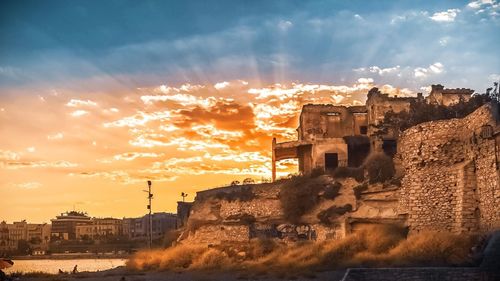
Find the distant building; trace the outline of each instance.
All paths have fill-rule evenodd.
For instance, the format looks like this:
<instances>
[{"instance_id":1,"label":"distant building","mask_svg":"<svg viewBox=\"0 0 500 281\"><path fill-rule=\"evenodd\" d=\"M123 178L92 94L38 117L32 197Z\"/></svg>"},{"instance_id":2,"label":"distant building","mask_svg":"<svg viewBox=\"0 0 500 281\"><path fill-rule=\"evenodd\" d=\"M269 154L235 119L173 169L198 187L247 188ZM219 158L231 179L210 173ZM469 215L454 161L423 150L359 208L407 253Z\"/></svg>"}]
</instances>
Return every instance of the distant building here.
<instances>
[{"instance_id":1,"label":"distant building","mask_svg":"<svg viewBox=\"0 0 500 281\"><path fill-rule=\"evenodd\" d=\"M145 215L145 216L137 218L124 218L122 222L124 235L125 235L132 239L140 239L147 238L149 234L149 215ZM170 213L161 212L157 213L152 213L152 223L153 237L156 238L162 237L164 235L170 230L176 229L177 221L177 215Z\"/></svg>"},{"instance_id":2,"label":"distant building","mask_svg":"<svg viewBox=\"0 0 500 281\"><path fill-rule=\"evenodd\" d=\"M75 228L76 235L76 239L88 239L97 240L106 237L115 236L119 236L123 235L123 224L121 219L111 218L92 218L89 223L77 224Z\"/></svg>"},{"instance_id":3,"label":"distant building","mask_svg":"<svg viewBox=\"0 0 500 281\"><path fill-rule=\"evenodd\" d=\"M24 220L19 222L13 222L12 224L8 224L4 221L0 223L0 252L8 252L17 250L18 248L19 241L23 240L29 243L31 248L40 250L44 251L48 248L48 244L50 240L51 230L51 225L46 223L42 224L36 224L28 223Z\"/></svg>"},{"instance_id":4,"label":"distant building","mask_svg":"<svg viewBox=\"0 0 500 281\"><path fill-rule=\"evenodd\" d=\"M91 219L86 213L74 211L63 213L59 216L56 217L56 219L52 219L52 226L51 237L56 239L67 240L72 240L76 239L76 226L79 225L91 224Z\"/></svg>"}]
</instances>

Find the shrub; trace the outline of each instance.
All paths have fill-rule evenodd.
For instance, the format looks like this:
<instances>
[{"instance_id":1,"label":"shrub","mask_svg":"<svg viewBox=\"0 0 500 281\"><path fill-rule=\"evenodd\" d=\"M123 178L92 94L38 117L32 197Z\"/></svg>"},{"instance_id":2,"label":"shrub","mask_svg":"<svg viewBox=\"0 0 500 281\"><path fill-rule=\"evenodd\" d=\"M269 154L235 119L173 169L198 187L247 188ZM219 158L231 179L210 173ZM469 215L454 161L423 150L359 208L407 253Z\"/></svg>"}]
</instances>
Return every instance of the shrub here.
<instances>
[{"instance_id":1,"label":"shrub","mask_svg":"<svg viewBox=\"0 0 500 281\"><path fill-rule=\"evenodd\" d=\"M328 199L334 199L339 193L342 184L338 182L334 182L333 184L327 186L325 189L323 196L323 198Z\"/></svg>"},{"instance_id":2,"label":"shrub","mask_svg":"<svg viewBox=\"0 0 500 281\"><path fill-rule=\"evenodd\" d=\"M395 169L394 164L392 158L383 153L379 152L380 153L373 153L368 156L363 166L367 171L370 183L384 182L391 179L395 173Z\"/></svg>"},{"instance_id":3,"label":"shrub","mask_svg":"<svg viewBox=\"0 0 500 281\"><path fill-rule=\"evenodd\" d=\"M345 205L340 207L334 206L331 207L318 213L317 217L320 221L322 223L326 225L328 225L331 223L331 219L334 218L338 217L350 211L352 211L352 205L348 204Z\"/></svg>"},{"instance_id":4,"label":"shrub","mask_svg":"<svg viewBox=\"0 0 500 281\"><path fill-rule=\"evenodd\" d=\"M441 120L455 118L462 118L470 114L483 105L493 100L488 95L481 94L472 96L468 101L461 100L456 104L449 106L430 104L424 101L415 100L410 102L410 110L397 113L390 111L385 113L383 122L376 126L378 130L377 135L382 135L388 132L389 128L393 128L399 131L403 131L411 127L428 121ZM497 105L499 104L495 101Z\"/></svg>"},{"instance_id":5,"label":"shrub","mask_svg":"<svg viewBox=\"0 0 500 281\"><path fill-rule=\"evenodd\" d=\"M364 180L364 172L363 168L359 167L360 168L352 167L338 167L332 172L332 176L335 178L354 178L356 181L361 182Z\"/></svg>"},{"instance_id":6,"label":"shrub","mask_svg":"<svg viewBox=\"0 0 500 281\"><path fill-rule=\"evenodd\" d=\"M319 202L319 191L323 189L323 185L321 182L320 178L316 178L312 179L304 176L295 176L283 183L279 196L281 206L286 220L292 223L296 223L300 222L300 218Z\"/></svg>"},{"instance_id":7,"label":"shrub","mask_svg":"<svg viewBox=\"0 0 500 281\"><path fill-rule=\"evenodd\" d=\"M299 275L304 272L330 270L349 267L434 266L459 266L470 265L471 259L468 254L475 241L473 237L465 235L457 235L445 232L422 232L411 235L406 238L407 232L406 228L394 225L374 225L364 227L342 239L319 242L308 241L287 245L268 239L255 239L244 245L230 245L209 247L197 245L190 245L182 244L162 250L148 250L138 252L131 257L127 263L128 268L138 270L153 270L230 269L244 269L248 272L268 272L285 276L292 274ZM244 251L246 255L238 256L239 251Z\"/></svg>"},{"instance_id":8,"label":"shrub","mask_svg":"<svg viewBox=\"0 0 500 281\"><path fill-rule=\"evenodd\" d=\"M223 269L221 268L227 269L231 264L232 266L232 261L225 252L218 249L210 248L204 252L200 255L194 259L190 268L195 269Z\"/></svg>"},{"instance_id":9,"label":"shrub","mask_svg":"<svg viewBox=\"0 0 500 281\"><path fill-rule=\"evenodd\" d=\"M180 234L180 231L178 230L170 230L166 232L163 238L163 243L162 243L164 247L169 247L173 246Z\"/></svg>"},{"instance_id":10,"label":"shrub","mask_svg":"<svg viewBox=\"0 0 500 281\"><path fill-rule=\"evenodd\" d=\"M320 168L314 168L311 172L310 176L311 178L315 178L320 176L324 174L325 174L325 173L324 169Z\"/></svg>"},{"instance_id":11,"label":"shrub","mask_svg":"<svg viewBox=\"0 0 500 281\"><path fill-rule=\"evenodd\" d=\"M225 200L229 202L232 202L238 200L242 202L250 201L256 198L255 194L252 191L250 187L243 187L239 189L234 191L227 192L221 191L215 194L215 198L219 199L220 200Z\"/></svg>"},{"instance_id":12,"label":"shrub","mask_svg":"<svg viewBox=\"0 0 500 281\"><path fill-rule=\"evenodd\" d=\"M356 198L356 199L360 199L361 197L362 192L367 190L368 189L368 185L369 184L366 183L358 185L353 188L354 194Z\"/></svg>"},{"instance_id":13,"label":"shrub","mask_svg":"<svg viewBox=\"0 0 500 281\"><path fill-rule=\"evenodd\" d=\"M255 259L263 257L271 253L276 250L278 246L277 242L271 239L253 239L250 241L249 250L249 258Z\"/></svg>"}]
</instances>

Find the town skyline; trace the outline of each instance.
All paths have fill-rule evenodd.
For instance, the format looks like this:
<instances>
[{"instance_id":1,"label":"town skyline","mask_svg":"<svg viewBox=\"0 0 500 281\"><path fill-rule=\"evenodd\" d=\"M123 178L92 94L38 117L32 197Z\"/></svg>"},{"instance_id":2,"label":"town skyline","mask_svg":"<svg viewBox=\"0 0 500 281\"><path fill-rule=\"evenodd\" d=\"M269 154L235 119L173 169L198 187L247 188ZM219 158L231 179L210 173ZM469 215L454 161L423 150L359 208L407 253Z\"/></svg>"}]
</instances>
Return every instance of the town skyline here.
<instances>
[{"instance_id":1,"label":"town skyline","mask_svg":"<svg viewBox=\"0 0 500 281\"><path fill-rule=\"evenodd\" d=\"M153 180L153 211L175 212L177 201L182 201L181 192L188 193L186 200L192 201L197 191L224 185L250 178L257 182L272 177L271 145L273 136L280 142L296 139L298 119L303 104L363 105L371 87L378 87L382 92L400 96L414 96L419 92L429 94L431 84L442 84L448 88L470 88L481 94L500 78L497 48L500 38L494 35L500 25L498 1L458 1L398 3L387 1L367 3L281 1L233 4L229 1L199 5L144 2L135 6L101 5L77 1L72 5L47 1L44 8L34 3L0 3L0 38L5 38L0 45L0 159L1 220L14 221L48 222L55 215L70 209L84 210L96 217L131 217L146 214L146 180ZM297 161L284 160L277 163L277 177L298 171ZM158 11L179 16L166 16Z\"/></svg>"}]
</instances>

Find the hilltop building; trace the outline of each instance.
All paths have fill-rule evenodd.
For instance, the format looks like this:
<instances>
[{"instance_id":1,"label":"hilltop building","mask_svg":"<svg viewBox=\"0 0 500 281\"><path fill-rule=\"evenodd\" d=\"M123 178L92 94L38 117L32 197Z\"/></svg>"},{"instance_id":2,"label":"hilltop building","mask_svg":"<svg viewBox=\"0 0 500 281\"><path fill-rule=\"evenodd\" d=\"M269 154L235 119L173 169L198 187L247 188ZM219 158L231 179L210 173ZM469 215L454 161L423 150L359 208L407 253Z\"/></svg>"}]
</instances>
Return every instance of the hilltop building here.
<instances>
[{"instance_id":1,"label":"hilltop building","mask_svg":"<svg viewBox=\"0 0 500 281\"><path fill-rule=\"evenodd\" d=\"M298 159L300 173L309 174L314 170L332 170L340 166L356 167L361 165L365 157L372 151L383 151L393 157L397 150L397 133L391 130L383 134L376 134L376 128L383 120L386 112L392 111L396 113L409 109L411 101L425 100L420 92L416 97L393 97L382 93L375 87L368 92L366 106L353 106L349 107L327 104L323 105L309 104L303 106L300 116L299 125L297 129L298 140L279 143L274 138L272 144L272 180L276 180L276 161L293 158ZM429 95L425 98L426 102L448 106L463 100L468 100L474 91L469 89L446 89L441 85L432 85L432 89Z\"/></svg>"}]
</instances>

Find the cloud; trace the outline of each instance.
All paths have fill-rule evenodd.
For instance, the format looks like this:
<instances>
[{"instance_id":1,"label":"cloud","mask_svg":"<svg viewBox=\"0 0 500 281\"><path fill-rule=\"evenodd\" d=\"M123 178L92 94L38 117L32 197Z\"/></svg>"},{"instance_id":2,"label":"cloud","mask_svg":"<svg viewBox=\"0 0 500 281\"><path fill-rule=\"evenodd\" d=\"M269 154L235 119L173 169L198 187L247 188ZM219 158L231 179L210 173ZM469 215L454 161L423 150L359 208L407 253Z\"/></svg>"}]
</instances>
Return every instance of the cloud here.
<instances>
[{"instance_id":1,"label":"cloud","mask_svg":"<svg viewBox=\"0 0 500 281\"><path fill-rule=\"evenodd\" d=\"M438 62L435 63L426 68L419 67L414 69L414 77L417 78L425 78L429 76L429 75L438 74L442 73L444 70L444 66L442 63Z\"/></svg>"},{"instance_id":2,"label":"cloud","mask_svg":"<svg viewBox=\"0 0 500 281\"><path fill-rule=\"evenodd\" d=\"M61 160L63 161L22 161L12 162L6 161L1 163L3 168L4 167L8 169L13 169L13 170L25 168L71 168L76 167L79 165L68 161Z\"/></svg>"},{"instance_id":3,"label":"cloud","mask_svg":"<svg viewBox=\"0 0 500 281\"><path fill-rule=\"evenodd\" d=\"M229 82L223 81L225 82L220 82L215 84L214 87L215 88L218 90L220 90L228 86L229 84Z\"/></svg>"},{"instance_id":4,"label":"cloud","mask_svg":"<svg viewBox=\"0 0 500 281\"><path fill-rule=\"evenodd\" d=\"M148 180L152 180L156 182L168 182L175 181L179 176L171 176L163 174L158 174L150 172L146 174L142 174L134 171L134 173L121 170L116 170L114 171L96 171L76 173L70 173L69 176L77 176L81 177L88 178L98 177L110 180L116 182L120 182L127 185L134 184L143 183Z\"/></svg>"},{"instance_id":5,"label":"cloud","mask_svg":"<svg viewBox=\"0 0 500 281\"><path fill-rule=\"evenodd\" d=\"M476 1L473 1L468 4L467 7L474 9L480 9L483 5L494 4L494 1L492 0L480 0Z\"/></svg>"},{"instance_id":6,"label":"cloud","mask_svg":"<svg viewBox=\"0 0 500 281\"><path fill-rule=\"evenodd\" d=\"M97 106L97 103L90 100L85 100L71 99L66 105L66 106L71 107L81 107L86 106L93 107Z\"/></svg>"},{"instance_id":7,"label":"cloud","mask_svg":"<svg viewBox=\"0 0 500 281\"><path fill-rule=\"evenodd\" d=\"M55 134L49 135L48 134L47 139L50 140L58 140L63 139L64 136L63 133L60 132Z\"/></svg>"},{"instance_id":8,"label":"cloud","mask_svg":"<svg viewBox=\"0 0 500 281\"><path fill-rule=\"evenodd\" d=\"M6 150L0 150L0 161L11 160L19 160L20 158L20 154L12 151Z\"/></svg>"},{"instance_id":9,"label":"cloud","mask_svg":"<svg viewBox=\"0 0 500 281\"><path fill-rule=\"evenodd\" d=\"M356 81L358 81L358 83L363 84L371 84L375 81L371 78L360 78Z\"/></svg>"},{"instance_id":10,"label":"cloud","mask_svg":"<svg viewBox=\"0 0 500 281\"><path fill-rule=\"evenodd\" d=\"M460 11L460 9L448 9L447 11L439 12L434 13L430 18L431 19L434 21L439 22L453 22Z\"/></svg>"},{"instance_id":11,"label":"cloud","mask_svg":"<svg viewBox=\"0 0 500 281\"><path fill-rule=\"evenodd\" d=\"M22 183L10 184L16 188L23 189L36 189L42 187L42 184L38 182L26 182Z\"/></svg>"},{"instance_id":12,"label":"cloud","mask_svg":"<svg viewBox=\"0 0 500 281\"><path fill-rule=\"evenodd\" d=\"M75 111L74 111L70 114L74 117L78 117L83 116L89 114L89 112L85 110L77 110Z\"/></svg>"},{"instance_id":13,"label":"cloud","mask_svg":"<svg viewBox=\"0 0 500 281\"><path fill-rule=\"evenodd\" d=\"M127 117L111 122L107 122L102 125L106 128L119 127L132 127L143 126L147 124L148 122L158 120L169 120L172 116L170 111L166 110L167 111L161 111L150 113L148 113L141 111L138 112L132 116Z\"/></svg>"},{"instance_id":14,"label":"cloud","mask_svg":"<svg viewBox=\"0 0 500 281\"><path fill-rule=\"evenodd\" d=\"M27 151L31 153L32 153L36 151L36 148L32 146L27 148L26 147L26 151Z\"/></svg>"},{"instance_id":15,"label":"cloud","mask_svg":"<svg viewBox=\"0 0 500 281\"><path fill-rule=\"evenodd\" d=\"M488 79L493 82L499 82L500 80L500 74L492 74L488 76Z\"/></svg>"},{"instance_id":16,"label":"cloud","mask_svg":"<svg viewBox=\"0 0 500 281\"><path fill-rule=\"evenodd\" d=\"M130 161L134 160L138 158L156 158L161 157L165 154L161 153L155 153L137 152L126 152L128 153L124 153L113 156L113 159L118 160Z\"/></svg>"},{"instance_id":17,"label":"cloud","mask_svg":"<svg viewBox=\"0 0 500 281\"><path fill-rule=\"evenodd\" d=\"M278 28L283 31L287 31L289 29L293 26L293 23L291 21L285 20L280 20L278 23Z\"/></svg>"},{"instance_id":18,"label":"cloud","mask_svg":"<svg viewBox=\"0 0 500 281\"><path fill-rule=\"evenodd\" d=\"M364 19L361 15L357 14L355 14L354 17L355 19L360 20L364 20Z\"/></svg>"}]
</instances>

